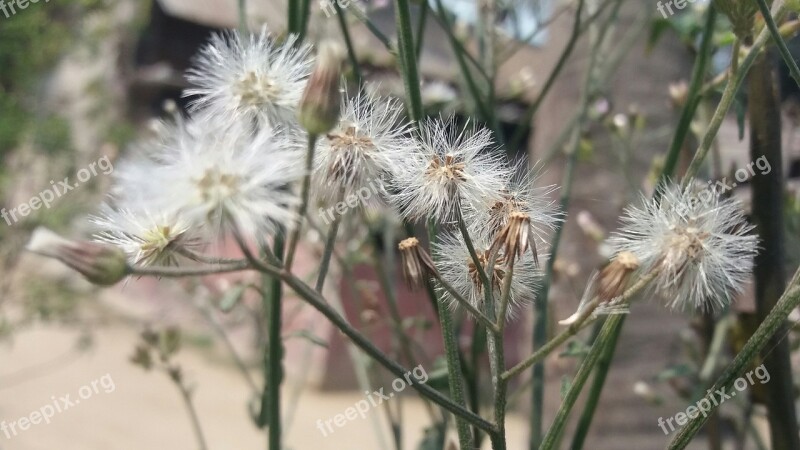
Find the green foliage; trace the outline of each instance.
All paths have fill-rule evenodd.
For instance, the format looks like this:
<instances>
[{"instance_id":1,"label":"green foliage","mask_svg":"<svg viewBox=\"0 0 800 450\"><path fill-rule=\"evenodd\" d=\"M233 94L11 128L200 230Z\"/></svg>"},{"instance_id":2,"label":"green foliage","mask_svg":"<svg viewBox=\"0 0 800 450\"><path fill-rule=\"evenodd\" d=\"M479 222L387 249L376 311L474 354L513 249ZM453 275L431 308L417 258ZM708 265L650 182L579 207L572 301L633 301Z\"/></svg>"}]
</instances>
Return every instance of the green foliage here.
<instances>
[{"instance_id":1,"label":"green foliage","mask_svg":"<svg viewBox=\"0 0 800 450\"><path fill-rule=\"evenodd\" d=\"M77 18L81 15L106 6L106 0L71 0L73 1L31 4L24 10L17 10L16 14L8 18L0 16L0 85L0 158L18 143L21 136L28 130L33 121L31 109L33 93L41 81L42 75L56 63L60 54L73 42L75 30L79 30ZM63 126L58 131L63 133Z\"/></svg>"}]
</instances>

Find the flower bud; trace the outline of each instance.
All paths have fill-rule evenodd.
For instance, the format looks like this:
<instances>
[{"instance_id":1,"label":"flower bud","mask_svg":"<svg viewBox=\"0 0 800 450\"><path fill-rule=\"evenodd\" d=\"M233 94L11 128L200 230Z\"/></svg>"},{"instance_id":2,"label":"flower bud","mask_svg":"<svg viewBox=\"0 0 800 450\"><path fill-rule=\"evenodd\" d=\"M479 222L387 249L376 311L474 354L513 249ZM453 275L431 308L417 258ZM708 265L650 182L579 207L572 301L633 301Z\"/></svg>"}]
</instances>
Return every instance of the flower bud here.
<instances>
[{"instance_id":1,"label":"flower bud","mask_svg":"<svg viewBox=\"0 0 800 450\"><path fill-rule=\"evenodd\" d=\"M72 241L59 236L48 229L40 227L35 230L26 248L30 251L44 256L57 259L72 269L80 273L91 283L103 286L113 285L125 278L129 273L129 269L124 251L114 246L86 241Z\"/></svg>"},{"instance_id":2,"label":"flower bud","mask_svg":"<svg viewBox=\"0 0 800 450\"><path fill-rule=\"evenodd\" d=\"M321 44L315 67L308 81L299 106L298 118L300 125L310 133L316 135L324 134L335 127L339 119L341 94L339 90L343 57L340 47L332 41L326 41Z\"/></svg>"},{"instance_id":3,"label":"flower bud","mask_svg":"<svg viewBox=\"0 0 800 450\"><path fill-rule=\"evenodd\" d=\"M751 38L755 20L755 16L758 10L757 4L755 0L714 0L714 5L728 17L732 25L734 34L740 39L746 42Z\"/></svg>"}]
</instances>

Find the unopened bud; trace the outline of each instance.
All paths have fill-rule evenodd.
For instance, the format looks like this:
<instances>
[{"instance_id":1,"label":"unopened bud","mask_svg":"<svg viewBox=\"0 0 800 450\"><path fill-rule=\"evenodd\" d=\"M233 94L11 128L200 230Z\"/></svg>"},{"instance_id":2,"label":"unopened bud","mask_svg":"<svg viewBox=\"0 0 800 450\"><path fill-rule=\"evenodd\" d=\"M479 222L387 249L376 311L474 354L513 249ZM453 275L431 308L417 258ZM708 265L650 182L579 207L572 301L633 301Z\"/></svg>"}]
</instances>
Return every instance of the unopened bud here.
<instances>
[{"instance_id":1,"label":"unopened bud","mask_svg":"<svg viewBox=\"0 0 800 450\"><path fill-rule=\"evenodd\" d=\"M124 251L114 246L86 241L71 241L60 236L45 228L40 227L35 230L26 248L30 251L44 256L57 259L81 274L91 283L103 286L109 286L115 284L125 278L129 273L129 269Z\"/></svg>"},{"instance_id":2,"label":"unopened bud","mask_svg":"<svg viewBox=\"0 0 800 450\"><path fill-rule=\"evenodd\" d=\"M300 125L311 134L318 135L326 133L335 127L339 119L341 94L339 90L343 57L341 49L338 45L329 41L321 43L315 67L308 81L299 106L298 118Z\"/></svg>"},{"instance_id":3,"label":"unopened bud","mask_svg":"<svg viewBox=\"0 0 800 450\"><path fill-rule=\"evenodd\" d=\"M732 25L734 34L743 41L747 42L751 39L755 21L755 16L758 10L757 2L754 0L714 0L714 5L729 18Z\"/></svg>"}]
</instances>

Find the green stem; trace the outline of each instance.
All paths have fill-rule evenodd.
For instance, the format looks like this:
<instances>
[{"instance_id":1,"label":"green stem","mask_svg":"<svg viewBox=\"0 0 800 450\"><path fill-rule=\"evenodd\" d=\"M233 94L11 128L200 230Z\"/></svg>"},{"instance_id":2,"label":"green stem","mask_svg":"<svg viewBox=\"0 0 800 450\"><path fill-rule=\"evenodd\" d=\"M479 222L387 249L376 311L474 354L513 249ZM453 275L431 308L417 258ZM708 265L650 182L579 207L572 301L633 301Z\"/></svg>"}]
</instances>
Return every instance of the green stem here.
<instances>
[{"instance_id":1,"label":"green stem","mask_svg":"<svg viewBox=\"0 0 800 450\"><path fill-rule=\"evenodd\" d=\"M765 0L757 0L758 5L763 17L784 61L787 65L794 80L800 87L800 71L785 42L781 35L780 31L770 12L770 10Z\"/></svg>"},{"instance_id":2,"label":"green stem","mask_svg":"<svg viewBox=\"0 0 800 450\"><path fill-rule=\"evenodd\" d=\"M415 55L418 62L421 55L423 46L425 33L425 27L427 22L427 18L429 7L426 1L421 3L420 9L421 9L417 24L417 32L416 34L417 38Z\"/></svg>"},{"instance_id":3,"label":"green stem","mask_svg":"<svg viewBox=\"0 0 800 450\"><path fill-rule=\"evenodd\" d=\"M332 2L336 11L337 18L348 53L348 58L358 85L361 86L363 82L363 78L361 73L360 68L350 34L349 28L345 16L344 17L345 11L339 6L338 1L332 1Z\"/></svg>"},{"instance_id":4,"label":"green stem","mask_svg":"<svg viewBox=\"0 0 800 450\"><path fill-rule=\"evenodd\" d=\"M287 9L287 30L289 34L300 34L299 25L300 2L304 0L288 0Z\"/></svg>"},{"instance_id":5,"label":"green stem","mask_svg":"<svg viewBox=\"0 0 800 450\"><path fill-rule=\"evenodd\" d=\"M313 167L314 154L317 136L309 132L308 137L305 172L301 190L301 203L297 214L296 225L291 234L289 240L289 246L285 266L290 272L292 267L295 255L308 206L310 193L311 172ZM276 253L279 257L281 254L276 249Z\"/></svg>"},{"instance_id":6,"label":"green stem","mask_svg":"<svg viewBox=\"0 0 800 450\"><path fill-rule=\"evenodd\" d=\"M681 115L666 158L659 182L663 183L675 172L681 149L690 130L690 125L702 98L701 89L703 85L711 53L713 33L717 15L716 10L712 3L708 9L699 51L693 69L688 89L686 103L681 111Z\"/></svg>"},{"instance_id":7,"label":"green stem","mask_svg":"<svg viewBox=\"0 0 800 450\"><path fill-rule=\"evenodd\" d=\"M618 328L624 319L624 315L612 315L606 321L597 339L588 354L583 361L574 377L551 426L544 438L540 450L550 450L556 448L570 413L584 385L596 364L604 352L604 347L610 343L615 335L619 332Z\"/></svg>"},{"instance_id":8,"label":"green stem","mask_svg":"<svg viewBox=\"0 0 800 450\"><path fill-rule=\"evenodd\" d=\"M322 292L328 271L338 232L338 230L341 220L342 215L337 215L331 225L326 241L322 258L320 264L318 276L315 287L316 291Z\"/></svg>"},{"instance_id":9,"label":"green stem","mask_svg":"<svg viewBox=\"0 0 800 450\"><path fill-rule=\"evenodd\" d=\"M268 435L269 449L281 449L281 408L280 389L283 379L283 369L282 364L284 351L281 333L282 325L282 297L278 296L270 296L268 307L268 352L266 364L267 370L265 391L268 408ZM262 414L266 410L262 408Z\"/></svg>"},{"instance_id":10,"label":"green stem","mask_svg":"<svg viewBox=\"0 0 800 450\"><path fill-rule=\"evenodd\" d=\"M453 401L466 409L466 402L464 392L464 385L458 343L458 339L454 332L454 324L451 311L447 307L441 300L437 298L437 303L439 310L439 319L444 343L448 374L448 382L451 397ZM464 449L470 449L474 448L474 443L472 434L468 423L462 418L456 417L456 426L460 447ZM436 238L435 231L429 228L429 240L432 244Z\"/></svg>"},{"instance_id":11,"label":"green stem","mask_svg":"<svg viewBox=\"0 0 800 450\"><path fill-rule=\"evenodd\" d=\"M345 319L340 315L315 291L294 276L284 271L280 271L270 267L262 267L261 270L267 269L269 273L279 277L302 298L325 316L335 326L367 354L396 376L403 377L409 371L395 361L391 359L373 344L371 340L349 325ZM473 425L491 434L496 432L496 426L444 396L433 388L421 383L414 383L411 387L430 400Z\"/></svg>"},{"instance_id":12,"label":"green stem","mask_svg":"<svg viewBox=\"0 0 800 450\"><path fill-rule=\"evenodd\" d=\"M785 321L793 310L800 305L800 269L793 277L781 298L724 372L711 387L712 392L723 388L727 392L735 381L760 352L762 352L773 336L782 328ZM698 432L706 420L705 414L692 418L680 431L669 445L669 450L677 450L684 449ZM716 409L717 405L712 404L710 413Z\"/></svg>"},{"instance_id":13,"label":"green stem","mask_svg":"<svg viewBox=\"0 0 800 450\"><path fill-rule=\"evenodd\" d=\"M611 337L610 345L606 346L604 351L601 355L593 381L575 432L571 446L571 450L578 450L582 449L594 416L609 368L613 359L616 347L616 343L619 338L625 318L623 316L619 326L614 330L614 334Z\"/></svg>"},{"instance_id":14,"label":"green stem","mask_svg":"<svg viewBox=\"0 0 800 450\"><path fill-rule=\"evenodd\" d=\"M238 10L239 30L243 37L246 35L248 31L247 23L246 0L238 0Z\"/></svg>"},{"instance_id":15,"label":"green stem","mask_svg":"<svg viewBox=\"0 0 800 450\"><path fill-rule=\"evenodd\" d=\"M419 122L423 116L420 81L417 65L416 56L412 31L409 4L409 0L394 0L398 35L398 48L406 94L408 99L409 115L412 121Z\"/></svg>"},{"instance_id":16,"label":"green stem","mask_svg":"<svg viewBox=\"0 0 800 450\"><path fill-rule=\"evenodd\" d=\"M568 59L571 54L580 35L581 23L581 17L585 0L579 0L570 37L555 66L549 75L542 89L534 102L526 111L523 117L520 121L520 126L509 141L509 148L515 149L521 145L524 133L529 126L539 108L565 66Z\"/></svg>"},{"instance_id":17,"label":"green stem","mask_svg":"<svg viewBox=\"0 0 800 450\"><path fill-rule=\"evenodd\" d=\"M707 129L683 179L684 186L690 182L696 175L709 151L725 117L746 75L770 36L769 29L763 29L752 46L750 51L743 61L737 67L735 72L731 72L721 99L711 119ZM782 3L777 9L775 16L779 18L783 16L785 9ZM739 54L732 54L732 60L736 60Z\"/></svg>"}]
</instances>

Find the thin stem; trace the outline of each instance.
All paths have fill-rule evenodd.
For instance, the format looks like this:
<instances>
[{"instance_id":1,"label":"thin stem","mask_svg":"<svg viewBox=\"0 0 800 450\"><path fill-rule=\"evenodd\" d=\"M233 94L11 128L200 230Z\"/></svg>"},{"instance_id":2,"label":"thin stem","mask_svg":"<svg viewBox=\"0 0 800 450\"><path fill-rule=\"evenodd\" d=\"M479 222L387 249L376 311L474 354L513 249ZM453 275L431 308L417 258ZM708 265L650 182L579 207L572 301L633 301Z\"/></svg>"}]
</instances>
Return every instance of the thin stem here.
<instances>
[{"instance_id":1,"label":"thin stem","mask_svg":"<svg viewBox=\"0 0 800 450\"><path fill-rule=\"evenodd\" d=\"M186 267L151 267L135 266L130 268L131 275L146 276L153 276L169 278L179 278L193 276L200 276L242 271L250 269L250 265L248 261L240 260L235 263L230 263L226 265L220 266Z\"/></svg>"},{"instance_id":2,"label":"thin stem","mask_svg":"<svg viewBox=\"0 0 800 450\"><path fill-rule=\"evenodd\" d=\"M783 295L774 307L724 372L711 387L711 391L723 390L728 392L734 382L759 353L763 351L770 340L783 325L789 315L800 303L800 269L794 275ZM680 431L669 445L669 450L679 450L685 448L700 429L706 420L706 413L690 420ZM710 413L716 409L716 402L712 402Z\"/></svg>"},{"instance_id":3,"label":"thin stem","mask_svg":"<svg viewBox=\"0 0 800 450\"><path fill-rule=\"evenodd\" d=\"M717 15L716 8L710 3L708 9L699 51L693 69L687 93L687 100L681 112L677 127L669 148L659 182L663 183L673 174L677 165L681 149L689 132L692 120L702 98L701 90L710 58L713 39L714 27Z\"/></svg>"},{"instance_id":4,"label":"thin stem","mask_svg":"<svg viewBox=\"0 0 800 450\"><path fill-rule=\"evenodd\" d=\"M200 450L207 450L208 448L196 409L194 406L191 395L191 391L179 381L174 381L177 385L191 420L193 430Z\"/></svg>"},{"instance_id":5,"label":"thin stem","mask_svg":"<svg viewBox=\"0 0 800 450\"><path fill-rule=\"evenodd\" d=\"M439 310L439 316L447 363L449 388L451 396L455 402L466 409L466 402L464 394L464 382L461 367L460 355L458 343L458 338L454 331L454 324L451 311L447 307L438 297L437 302ZM456 417L456 428L461 449L470 449L474 448L473 436L468 423L462 418ZM434 226L428 227L429 241L432 246L436 239L436 232Z\"/></svg>"},{"instance_id":6,"label":"thin stem","mask_svg":"<svg viewBox=\"0 0 800 450\"><path fill-rule=\"evenodd\" d=\"M394 375L400 377L404 377L408 370L404 367L389 357L373 344L371 340L354 328L318 293L302 281L284 269L272 266L260 261L253 265L246 261L240 261L241 268L237 264L238 270L257 270L277 280L282 281L295 291L297 295L325 316L330 322L368 355ZM411 387L427 398L459 417L463 418L472 425L490 434L496 433L497 429L494 424L487 421L478 415L455 403L428 385L420 383L411 384ZM146 268L134 267L132 273L140 273L153 276L191 276L194 272L185 270L183 274L171 267L156 267Z\"/></svg>"},{"instance_id":7,"label":"thin stem","mask_svg":"<svg viewBox=\"0 0 800 450\"><path fill-rule=\"evenodd\" d=\"M223 343L231 356L236 366L253 392L258 394L259 390L246 364L235 348L225 328L214 315L213 311L205 302L202 304L195 304L197 308L203 315L217 334L222 339Z\"/></svg>"},{"instance_id":8,"label":"thin stem","mask_svg":"<svg viewBox=\"0 0 800 450\"><path fill-rule=\"evenodd\" d=\"M298 212L296 225L291 234L289 240L289 249L286 258L285 266L290 272L292 267L301 231L307 210L309 201L310 190L311 174L317 137L316 135L309 133L308 138L306 161L306 172L304 176L301 191L301 203Z\"/></svg>"},{"instance_id":9,"label":"thin stem","mask_svg":"<svg viewBox=\"0 0 800 450\"><path fill-rule=\"evenodd\" d=\"M316 291L321 292L323 288L328 271L337 236L338 230L342 216L337 215L331 225L326 241L322 258L320 264L318 276L315 287Z\"/></svg>"},{"instance_id":10,"label":"thin stem","mask_svg":"<svg viewBox=\"0 0 800 450\"><path fill-rule=\"evenodd\" d=\"M485 326L496 333L500 331L497 326L493 321L488 318L488 316L474 306L459 293L455 289L452 285L445 280L436 272L434 276L439 284L462 306L466 309L479 321Z\"/></svg>"},{"instance_id":11,"label":"thin stem","mask_svg":"<svg viewBox=\"0 0 800 450\"><path fill-rule=\"evenodd\" d=\"M420 80L417 65L416 56L412 31L409 4L409 0L394 0L398 36L399 54L408 104L409 110L409 115L412 121L419 122L423 116L423 109L421 95Z\"/></svg>"},{"instance_id":12,"label":"thin stem","mask_svg":"<svg viewBox=\"0 0 800 450\"><path fill-rule=\"evenodd\" d=\"M264 270L273 275L279 277L303 299L324 315L335 326L373 359L379 363L396 376L402 377L408 372L403 366L391 359L373 344L371 340L349 325L345 319L340 315L316 292L300 280L288 273L269 266L263 266L260 270ZM433 388L421 383L415 383L410 386L421 394L457 416L462 418L471 424L491 434L496 432L496 426L444 396Z\"/></svg>"},{"instance_id":13,"label":"thin stem","mask_svg":"<svg viewBox=\"0 0 800 450\"><path fill-rule=\"evenodd\" d=\"M737 70L730 75L721 99L712 117L700 144L683 179L683 185L688 184L697 174L714 141L724 119L747 73L754 63L758 55L770 36L769 29L764 29L758 36L746 58L739 64ZM776 12L775 17L782 17L785 10L784 5L780 4ZM733 54L732 60L737 59L739 54Z\"/></svg>"},{"instance_id":14,"label":"thin stem","mask_svg":"<svg viewBox=\"0 0 800 450\"><path fill-rule=\"evenodd\" d=\"M517 148L521 143L524 133L550 90L561 73L574 49L577 41L581 33L581 18L585 0L578 0L578 4L570 37L555 66L548 76L542 89L533 104L528 108L520 121L520 126L509 141L509 148Z\"/></svg>"},{"instance_id":15,"label":"thin stem","mask_svg":"<svg viewBox=\"0 0 800 450\"><path fill-rule=\"evenodd\" d=\"M283 370L282 366L284 351L281 333L282 325L282 298L278 296L270 296L267 315L268 321L267 362L266 360L267 371L265 379L265 391L269 414L268 418L268 435L269 449L281 449L281 396L280 388L283 378ZM262 407L262 413L266 410Z\"/></svg>"},{"instance_id":16,"label":"thin stem","mask_svg":"<svg viewBox=\"0 0 800 450\"><path fill-rule=\"evenodd\" d=\"M455 333L455 326L453 322L453 314L440 299L437 303L439 306L439 324L442 329L442 339L444 342L445 358L447 359L447 380L450 391L450 397L458 404L466 409L467 407L467 402L464 396L464 378L461 372L461 360L458 345L458 338ZM456 430L458 433L458 442L461 448L474 448L472 433L468 424L462 417L456 417Z\"/></svg>"},{"instance_id":17,"label":"thin stem","mask_svg":"<svg viewBox=\"0 0 800 450\"><path fill-rule=\"evenodd\" d=\"M416 35L417 37L415 55L416 59L419 60L422 51L425 33L425 27L427 22L427 18L429 7L427 1L420 4L420 9L421 9L417 24L417 31Z\"/></svg>"},{"instance_id":18,"label":"thin stem","mask_svg":"<svg viewBox=\"0 0 800 450\"><path fill-rule=\"evenodd\" d=\"M238 10L239 30L242 35L246 35L248 31L247 22L246 0L238 0Z\"/></svg>"},{"instance_id":19,"label":"thin stem","mask_svg":"<svg viewBox=\"0 0 800 450\"><path fill-rule=\"evenodd\" d=\"M621 325L625 318L625 314L616 314L610 316L604 324L588 355L583 360L564 398L555 418L542 443L541 450L547 450L555 448L558 444L570 412L594 367L606 352L610 344L615 343L621 329ZM657 270L653 270L646 275L640 278L634 285L627 289L620 299L614 300L614 304L628 304L633 296L646 287L658 274Z\"/></svg>"},{"instance_id":20,"label":"thin stem","mask_svg":"<svg viewBox=\"0 0 800 450\"><path fill-rule=\"evenodd\" d=\"M757 3L768 28L775 42L784 61L787 65L794 80L800 87L800 71L793 57L781 35L780 31L770 12L770 10L765 0L757 0Z\"/></svg>"},{"instance_id":21,"label":"thin stem","mask_svg":"<svg viewBox=\"0 0 800 450\"><path fill-rule=\"evenodd\" d=\"M391 54L395 54L396 50L388 36L387 36L357 7L355 7L350 9L354 16L367 27L367 28L383 45Z\"/></svg>"},{"instance_id":22,"label":"thin stem","mask_svg":"<svg viewBox=\"0 0 800 450\"><path fill-rule=\"evenodd\" d=\"M614 344L606 346L604 352L601 354L589 394L584 405L583 410L576 428L571 446L571 450L578 450L582 449L584 442L590 428L603 388L608 371L612 362L616 347L616 343L622 330L621 325L613 329L614 333L611 337L611 342ZM625 321L623 316L622 321Z\"/></svg>"},{"instance_id":23,"label":"thin stem","mask_svg":"<svg viewBox=\"0 0 800 450\"><path fill-rule=\"evenodd\" d=\"M361 86L363 82L363 78L361 73L360 68L350 34L349 28L345 16L344 17L345 11L339 6L338 1L334 0L332 3L336 11L337 18L347 50L350 63L352 69L358 85Z\"/></svg>"}]
</instances>

